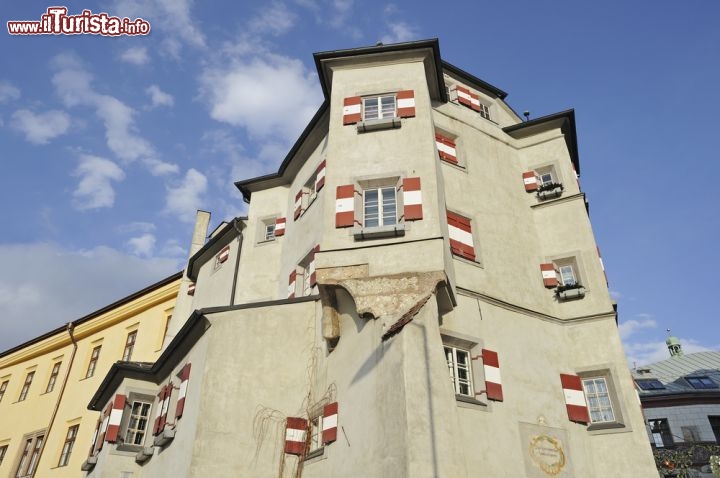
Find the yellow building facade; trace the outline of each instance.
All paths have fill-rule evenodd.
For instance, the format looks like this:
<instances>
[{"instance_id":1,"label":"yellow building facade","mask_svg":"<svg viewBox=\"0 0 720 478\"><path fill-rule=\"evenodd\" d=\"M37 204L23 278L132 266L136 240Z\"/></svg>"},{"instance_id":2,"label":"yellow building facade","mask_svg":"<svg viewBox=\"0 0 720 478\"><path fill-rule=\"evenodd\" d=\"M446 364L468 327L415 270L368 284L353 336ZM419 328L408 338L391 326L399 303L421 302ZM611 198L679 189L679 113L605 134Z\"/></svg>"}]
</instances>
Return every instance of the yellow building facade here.
<instances>
[{"instance_id":1,"label":"yellow building facade","mask_svg":"<svg viewBox=\"0 0 720 478\"><path fill-rule=\"evenodd\" d=\"M119 360L154 362L160 354L166 330L170 322L182 275L178 273L90 314L0 354L0 477L77 477L82 463L87 457L96 428L97 414L87 409L87 404L112 365Z\"/></svg>"}]
</instances>

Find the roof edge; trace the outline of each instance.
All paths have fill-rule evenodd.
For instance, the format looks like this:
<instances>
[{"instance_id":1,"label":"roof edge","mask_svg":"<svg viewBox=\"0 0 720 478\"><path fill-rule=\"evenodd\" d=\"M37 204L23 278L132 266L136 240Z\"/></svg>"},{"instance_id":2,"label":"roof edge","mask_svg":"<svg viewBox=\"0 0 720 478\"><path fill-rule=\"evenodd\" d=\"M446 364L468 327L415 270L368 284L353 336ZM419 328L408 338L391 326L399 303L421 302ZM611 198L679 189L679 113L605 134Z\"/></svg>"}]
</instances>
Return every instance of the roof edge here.
<instances>
[{"instance_id":1,"label":"roof edge","mask_svg":"<svg viewBox=\"0 0 720 478\"><path fill-rule=\"evenodd\" d=\"M442 59L442 67L450 72L463 77L489 91L502 100L504 100L508 95L508 93L481 79Z\"/></svg>"}]
</instances>

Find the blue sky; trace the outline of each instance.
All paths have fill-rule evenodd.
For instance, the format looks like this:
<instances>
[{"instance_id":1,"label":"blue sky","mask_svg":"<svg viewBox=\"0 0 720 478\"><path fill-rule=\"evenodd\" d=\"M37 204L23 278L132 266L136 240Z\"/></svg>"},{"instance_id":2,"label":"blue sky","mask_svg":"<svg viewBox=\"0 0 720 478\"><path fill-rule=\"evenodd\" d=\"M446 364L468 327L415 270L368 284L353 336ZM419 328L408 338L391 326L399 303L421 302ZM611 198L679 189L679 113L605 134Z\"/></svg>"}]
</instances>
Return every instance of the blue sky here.
<instances>
[{"instance_id":1,"label":"blue sky","mask_svg":"<svg viewBox=\"0 0 720 478\"><path fill-rule=\"evenodd\" d=\"M13 346L121 298L182 268L196 208L212 211L213 223L246 212L233 181L274 171L322 100L312 59L312 52L438 37L444 59L510 93L507 100L518 111L529 110L534 118L572 107L576 109L583 190L588 194L594 230L603 254L612 293L619 303L620 328L629 361L639 364L665 358L666 327L682 339L686 352L720 348L714 280L720 265L717 245L720 222L718 211L715 139L720 111L720 3L705 1L688 5L665 1L615 2L428 2L396 3L349 0L290 0L271 2L213 2L209 5L187 0L91 0L64 3L71 15L88 10L150 21L149 36L121 37L0 34L0 156L3 165L2 232L0 239L0 351ZM38 20L52 4L31 1L6 3L1 20Z\"/></svg>"}]
</instances>

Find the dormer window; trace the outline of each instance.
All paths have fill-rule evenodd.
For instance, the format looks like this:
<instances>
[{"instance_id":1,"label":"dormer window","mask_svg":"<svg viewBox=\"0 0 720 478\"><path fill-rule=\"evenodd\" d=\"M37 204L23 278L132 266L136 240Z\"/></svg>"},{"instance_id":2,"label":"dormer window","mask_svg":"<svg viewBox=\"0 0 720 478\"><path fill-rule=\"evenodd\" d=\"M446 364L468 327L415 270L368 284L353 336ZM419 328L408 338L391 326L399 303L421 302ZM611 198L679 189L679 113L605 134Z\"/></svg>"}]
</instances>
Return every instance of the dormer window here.
<instances>
[{"instance_id":1,"label":"dormer window","mask_svg":"<svg viewBox=\"0 0 720 478\"><path fill-rule=\"evenodd\" d=\"M655 379L641 379L636 381L637 385L643 390L647 391L652 390L662 390L666 388L659 380Z\"/></svg>"},{"instance_id":2,"label":"dormer window","mask_svg":"<svg viewBox=\"0 0 720 478\"><path fill-rule=\"evenodd\" d=\"M717 384L707 376L696 376L694 377L685 377L685 379L693 388L698 389L714 389L719 388Z\"/></svg>"}]
</instances>

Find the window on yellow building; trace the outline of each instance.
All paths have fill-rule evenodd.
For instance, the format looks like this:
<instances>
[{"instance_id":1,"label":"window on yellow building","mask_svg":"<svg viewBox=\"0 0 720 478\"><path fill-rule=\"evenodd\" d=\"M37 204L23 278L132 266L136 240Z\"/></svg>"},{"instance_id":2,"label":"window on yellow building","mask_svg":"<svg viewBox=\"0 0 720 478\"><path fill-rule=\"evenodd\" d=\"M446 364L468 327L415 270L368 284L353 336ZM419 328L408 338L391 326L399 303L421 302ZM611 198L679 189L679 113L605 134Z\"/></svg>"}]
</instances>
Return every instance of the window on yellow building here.
<instances>
[{"instance_id":1,"label":"window on yellow building","mask_svg":"<svg viewBox=\"0 0 720 478\"><path fill-rule=\"evenodd\" d=\"M24 401L26 398L33 380L35 372L33 371L27 374L26 378L19 397L17 401Z\"/></svg>"},{"instance_id":2,"label":"window on yellow building","mask_svg":"<svg viewBox=\"0 0 720 478\"><path fill-rule=\"evenodd\" d=\"M29 476L32 476L36 469L39 460L39 456L45 439L44 431L37 434L24 437L24 444L23 449L15 474L15 478L21 478Z\"/></svg>"},{"instance_id":3,"label":"window on yellow building","mask_svg":"<svg viewBox=\"0 0 720 478\"><path fill-rule=\"evenodd\" d=\"M69 462L71 453L78 433L79 425L74 425L70 427L69 426L66 437L60 457L58 464L58 467L67 466Z\"/></svg>"},{"instance_id":4,"label":"window on yellow building","mask_svg":"<svg viewBox=\"0 0 720 478\"><path fill-rule=\"evenodd\" d=\"M7 389L9 381L7 379L0 384L0 402L1 402Z\"/></svg>"},{"instance_id":5,"label":"window on yellow building","mask_svg":"<svg viewBox=\"0 0 720 478\"><path fill-rule=\"evenodd\" d=\"M85 378L93 377L96 368L100 353L101 349L101 345L97 345L99 346L94 347L91 353L90 361L89 361L87 370Z\"/></svg>"},{"instance_id":6,"label":"window on yellow building","mask_svg":"<svg viewBox=\"0 0 720 478\"><path fill-rule=\"evenodd\" d=\"M137 331L133 331L128 334L127 338L122 359L124 361L130 361L132 356L137 335Z\"/></svg>"},{"instance_id":7,"label":"window on yellow building","mask_svg":"<svg viewBox=\"0 0 720 478\"><path fill-rule=\"evenodd\" d=\"M58 362L53 365L53 367L46 389L46 393L49 393L53 391L59 372L61 366L61 362Z\"/></svg>"}]
</instances>

